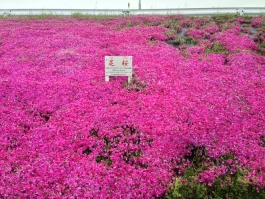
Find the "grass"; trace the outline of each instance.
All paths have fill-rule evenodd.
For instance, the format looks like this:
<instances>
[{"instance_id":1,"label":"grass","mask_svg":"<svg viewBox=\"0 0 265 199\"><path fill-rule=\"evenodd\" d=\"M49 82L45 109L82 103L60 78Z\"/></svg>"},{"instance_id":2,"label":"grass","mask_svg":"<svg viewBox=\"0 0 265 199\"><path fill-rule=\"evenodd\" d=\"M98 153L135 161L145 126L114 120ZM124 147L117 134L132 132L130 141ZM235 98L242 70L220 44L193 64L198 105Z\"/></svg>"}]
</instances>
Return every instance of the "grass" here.
<instances>
[{"instance_id":1,"label":"grass","mask_svg":"<svg viewBox=\"0 0 265 199\"><path fill-rule=\"evenodd\" d=\"M79 12L76 12L71 14L71 16L78 18L94 18L98 19L105 18L109 18L119 16L126 16L126 14L107 14L109 13L92 14ZM240 16L240 15L235 14L231 14L227 13L229 14L217 14L212 16L212 18L217 24L221 24L227 22L232 22L236 20L236 18ZM10 15L6 17L21 17L38 18L43 19L41 18L54 17L60 17L65 15L62 15L50 12L48 13L43 12L40 14L34 14L30 13L25 15ZM172 28L178 30L179 28L178 24L176 22L179 20L177 18L176 21L172 20L171 22ZM247 21L251 20L252 16L250 16L246 14L245 14L241 16L247 20ZM0 16L0 18L4 18L5 17L2 13ZM265 13L261 13L260 15L265 17ZM168 13L164 15L167 16L172 14ZM154 14L150 14L152 15L156 15L155 12ZM195 16L191 16L192 18ZM200 16L203 17L205 16Z\"/></svg>"},{"instance_id":2,"label":"grass","mask_svg":"<svg viewBox=\"0 0 265 199\"><path fill-rule=\"evenodd\" d=\"M20 18L37 19L53 18L56 17L69 17L66 15L62 15L50 12L51 13L46 13L42 12L41 14L34 14L30 13L25 15L7 15L9 16L0 15L0 18ZM122 15L118 15L104 14L106 13L100 14L90 14L86 13L86 14L80 12L76 12L71 14L70 17L79 18L96 19L110 18L122 16L124 15L120 14Z\"/></svg>"},{"instance_id":3,"label":"grass","mask_svg":"<svg viewBox=\"0 0 265 199\"><path fill-rule=\"evenodd\" d=\"M37 15L39 14L25 15L20 15L19 17L31 18L38 19L42 19L55 17L59 17L62 15L59 15L51 13L40 13L42 14Z\"/></svg>"},{"instance_id":4,"label":"grass","mask_svg":"<svg viewBox=\"0 0 265 199\"><path fill-rule=\"evenodd\" d=\"M261 199L265 198L265 188L258 189L257 186L253 185L246 176L247 171L244 167L240 167L240 164L233 154L227 154L223 156L218 159L213 159L207 155L204 147L194 147L190 156L187 157L190 163L190 167L185 169L184 173L176 176L174 183L172 183L166 197L168 199L221 199L225 198L234 199L238 198L243 199ZM199 182L202 173L210 169L209 162L210 158L216 167L221 166L225 167L227 169L225 173L216 178L211 182L205 182L203 181ZM235 172L232 168L228 161L232 162L236 169Z\"/></svg>"},{"instance_id":5,"label":"grass","mask_svg":"<svg viewBox=\"0 0 265 199\"><path fill-rule=\"evenodd\" d=\"M175 39L174 41L173 39L173 43L176 45L188 45L193 46L198 44L198 40L196 40L190 36L183 36L183 37Z\"/></svg>"},{"instance_id":6,"label":"grass","mask_svg":"<svg viewBox=\"0 0 265 199\"><path fill-rule=\"evenodd\" d=\"M86 14L79 12L75 12L77 13L72 13L72 15L71 16L75 18L80 18L95 19L99 19L108 18L112 18L122 16L124 15L118 15L104 14L106 13L102 14L90 14L86 13Z\"/></svg>"},{"instance_id":7,"label":"grass","mask_svg":"<svg viewBox=\"0 0 265 199\"><path fill-rule=\"evenodd\" d=\"M216 15L212 17L213 21L217 23L215 24L221 25L219 24L223 24L227 22L231 23L237 20L235 19L241 15L233 14L219 14L221 15Z\"/></svg>"},{"instance_id":8,"label":"grass","mask_svg":"<svg viewBox=\"0 0 265 199\"><path fill-rule=\"evenodd\" d=\"M206 49L206 53L215 53L219 54L221 53L228 54L229 52L223 47L221 43L217 42L214 42L212 46Z\"/></svg>"},{"instance_id":9,"label":"grass","mask_svg":"<svg viewBox=\"0 0 265 199\"><path fill-rule=\"evenodd\" d=\"M262 23L261 25L261 29L265 30L265 23Z\"/></svg>"},{"instance_id":10,"label":"grass","mask_svg":"<svg viewBox=\"0 0 265 199\"><path fill-rule=\"evenodd\" d=\"M20 18L35 19L42 19L56 17L63 17L63 15L60 15L52 13L47 13L35 14L29 13L31 14L21 15L7 15L9 16L0 15L0 18Z\"/></svg>"},{"instance_id":11,"label":"grass","mask_svg":"<svg viewBox=\"0 0 265 199\"><path fill-rule=\"evenodd\" d=\"M243 22L246 24L251 24L252 16L244 14L242 17L243 18L247 21Z\"/></svg>"},{"instance_id":12,"label":"grass","mask_svg":"<svg viewBox=\"0 0 265 199\"><path fill-rule=\"evenodd\" d=\"M263 55L261 56L265 56L265 43L261 43L263 44L258 44L259 49L258 50L258 54Z\"/></svg>"}]
</instances>

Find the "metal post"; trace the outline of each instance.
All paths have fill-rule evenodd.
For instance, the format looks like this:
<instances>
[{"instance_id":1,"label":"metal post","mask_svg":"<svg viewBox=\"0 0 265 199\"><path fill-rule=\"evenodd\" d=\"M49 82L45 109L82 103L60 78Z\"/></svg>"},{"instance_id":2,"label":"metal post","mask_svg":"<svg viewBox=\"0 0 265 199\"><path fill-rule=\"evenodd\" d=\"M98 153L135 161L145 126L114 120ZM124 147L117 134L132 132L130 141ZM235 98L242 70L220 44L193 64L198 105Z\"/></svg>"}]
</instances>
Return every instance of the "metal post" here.
<instances>
[{"instance_id":1,"label":"metal post","mask_svg":"<svg viewBox=\"0 0 265 199\"><path fill-rule=\"evenodd\" d=\"M141 7L141 0L139 0L138 10L139 9L140 11Z\"/></svg>"}]
</instances>

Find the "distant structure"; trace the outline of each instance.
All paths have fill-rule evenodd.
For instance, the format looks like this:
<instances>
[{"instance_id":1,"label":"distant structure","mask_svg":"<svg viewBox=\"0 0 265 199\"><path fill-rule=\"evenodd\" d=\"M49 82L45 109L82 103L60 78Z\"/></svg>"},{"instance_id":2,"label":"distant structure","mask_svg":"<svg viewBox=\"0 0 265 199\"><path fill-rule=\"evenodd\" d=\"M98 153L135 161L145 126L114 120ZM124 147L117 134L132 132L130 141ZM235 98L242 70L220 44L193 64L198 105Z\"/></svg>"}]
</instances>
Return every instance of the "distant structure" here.
<instances>
[{"instance_id":1,"label":"distant structure","mask_svg":"<svg viewBox=\"0 0 265 199\"><path fill-rule=\"evenodd\" d=\"M139 0L138 10L139 9L141 9L141 0Z\"/></svg>"},{"instance_id":2,"label":"distant structure","mask_svg":"<svg viewBox=\"0 0 265 199\"><path fill-rule=\"evenodd\" d=\"M11 10L7 11L9 10L5 10L3 14L4 17L11 16Z\"/></svg>"}]
</instances>

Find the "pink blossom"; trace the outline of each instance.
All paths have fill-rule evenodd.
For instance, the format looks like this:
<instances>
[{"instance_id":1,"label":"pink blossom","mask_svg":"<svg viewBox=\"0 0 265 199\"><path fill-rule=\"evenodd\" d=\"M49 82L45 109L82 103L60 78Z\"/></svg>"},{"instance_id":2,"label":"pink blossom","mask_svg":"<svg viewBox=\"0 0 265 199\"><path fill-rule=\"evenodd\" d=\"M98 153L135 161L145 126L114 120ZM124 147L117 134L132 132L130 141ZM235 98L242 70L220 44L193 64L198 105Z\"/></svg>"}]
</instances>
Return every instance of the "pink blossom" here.
<instances>
[{"instance_id":1,"label":"pink blossom","mask_svg":"<svg viewBox=\"0 0 265 199\"><path fill-rule=\"evenodd\" d=\"M181 175L192 161L187 158L191 151L190 146L204 146L207 157L218 159L228 154L233 154L235 158L226 165L216 166L208 161L209 170L202 172L198 177L198 181L212 185L216 178L230 172L234 173L240 164L248 171L247 175L259 188L264 188L264 168L265 150L261 139L265 131L265 58L256 53L257 45L249 38L238 33L239 28L235 27L227 32L219 32L217 25L207 25L207 20L195 21L191 36L198 38L211 38L200 42L199 46L187 47L185 57L180 50L166 44L169 37L165 34L167 30L164 25L169 20L179 20L180 27L193 26L192 18L184 16L130 16L98 20L92 19L57 18L37 19L1 18L0 71L0 197L11 198L153 198L163 196L176 174L174 168ZM135 80L132 86L127 86L127 77L111 77L109 83L104 80L104 58L106 56L133 56L133 69ZM229 55L208 53L203 50L217 40L229 51ZM206 25L206 30L196 29L200 25Z\"/></svg>"}]
</instances>

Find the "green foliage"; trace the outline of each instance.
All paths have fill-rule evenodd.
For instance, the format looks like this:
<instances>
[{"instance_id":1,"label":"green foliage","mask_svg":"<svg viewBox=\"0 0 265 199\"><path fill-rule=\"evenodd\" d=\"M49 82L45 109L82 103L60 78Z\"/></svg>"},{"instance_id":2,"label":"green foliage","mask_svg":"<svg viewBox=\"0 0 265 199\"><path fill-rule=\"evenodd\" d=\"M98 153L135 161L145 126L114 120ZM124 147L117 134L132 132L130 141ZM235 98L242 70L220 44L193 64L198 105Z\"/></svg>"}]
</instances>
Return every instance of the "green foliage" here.
<instances>
[{"instance_id":1,"label":"green foliage","mask_svg":"<svg viewBox=\"0 0 265 199\"><path fill-rule=\"evenodd\" d=\"M245 23L242 25L242 28L249 28L249 25Z\"/></svg>"},{"instance_id":2,"label":"green foliage","mask_svg":"<svg viewBox=\"0 0 265 199\"><path fill-rule=\"evenodd\" d=\"M196 40L192 37L188 36L185 36L181 38L185 41L185 44L190 45L197 45L198 44L198 40Z\"/></svg>"},{"instance_id":3,"label":"green foliage","mask_svg":"<svg viewBox=\"0 0 265 199\"><path fill-rule=\"evenodd\" d=\"M178 38L174 40L173 39L173 44L178 45L186 45L191 46L196 45L198 44L198 40L196 40L193 38L189 36L183 36L185 37Z\"/></svg>"},{"instance_id":4,"label":"green foliage","mask_svg":"<svg viewBox=\"0 0 265 199\"><path fill-rule=\"evenodd\" d=\"M143 155L143 150L134 148L136 146L141 146L142 142L146 142L150 148L153 141L153 138L148 138L141 136L141 133L136 130L133 126L129 125L124 125L120 127L122 131L120 134L113 137L111 137L104 135L100 135L99 130L100 129L94 128L90 130L88 136L102 141L104 144L100 146L98 145L89 146L85 148L82 153L85 155L90 155L96 151L97 155L95 161L100 164L104 164L107 166L111 166L113 163L112 159L112 155L118 151L121 156L121 160L128 164L133 165L137 168L141 168L145 169L148 168L148 165L140 161L135 161ZM127 148L120 150L119 147L122 144L127 144ZM111 103L114 106L118 103L115 101Z\"/></svg>"},{"instance_id":5,"label":"green foliage","mask_svg":"<svg viewBox=\"0 0 265 199\"><path fill-rule=\"evenodd\" d=\"M206 49L206 53L215 53L219 54L221 53L228 54L229 52L225 49L221 43L217 42L214 42L212 46Z\"/></svg>"},{"instance_id":6,"label":"green foliage","mask_svg":"<svg viewBox=\"0 0 265 199\"><path fill-rule=\"evenodd\" d=\"M261 29L265 30L265 23L262 23L261 25Z\"/></svg>"},{"instance_id":7,"label":"green foliage","mask_svg":"<svg viewBox=\"0 0 265 199\"><path fill-rule=\"evenodd\" d=\"M169 192L167 196L168 199L195 199L193 198L200 199L221 199L225 198L236 199L240 198L241 199L261 199L265 198L265 190L263 189L256 190L256 187L247 182L242 180L243 171L239 171L234 175L228 174L224 177L217 178L214 183L210 186L199 182L196 182L194 177L182 178L175 178L175 185L171 184ZM231 184L227 185L227 181L230 181ZM181 180L184 181L185 182L181 182Z\"/></svg>"},{"instance_id":8,"label":"green foliage","mask_svg":"<svg viewBox=\"0 0 265 199\"><path fill-rule=\"evenodd\" d=\"M173 40L173 44L178 45L184 44L185 42L185 40L181 38L176 38L178 39Z\"/></svg>"},{"instance_id":9,"label":"green foliage","mask_svg":"<svg viewBox=\"0 0 265 199\"><path fill-rule=\"evenodd\" d=\"M206 151L204 147L197 147L191 146L190 154L184 157L190 162L190 166L186 168L183 174L179 175L175 178L175 182L171 184L168 192L166 195L166 199L221 199L225 198L234 199L261 199L265 198L265 188L258 188L250 182L246 176L247 171L241 167L239 162L233 154L229 153L225 155L215 159L207 156ZM212 168L222 166L226 168L226 172L219 176L215 175L215 179L211 182L200 181L200 176L203 172L212 170ZM234 172L234 167L236 169Z\"/></svg>"},{"instance_id":10,"label":"green foliage","mask_svg":"<svg viewBox=\"0 0 265 199\"><path fill-rule=\"evenodd\" d=\"M132 152L127 151L123 153L123 160L127 163L129 163L132 158L139 158L141 156L142 152L141 150L137 150Z\"/></svg>"},{"instance_id":11,"label":"green foliage","mask_svg":"<svg viewBox=\"0 0 265 199\"><path fill-rule=\"evenodd\" d=\"M246 24L250 24L252 20L252 16L245 14L242 16L240 16L246 20L244 23Z\"/></svg>"},{"instance_id":12,"label":"green foliage","mask_svg":"<svg viewBox=\"0 0 265 199\"><path fill-rule=\"evenodd\" d=\"M90 130L90 134L93 136L99 137L98 136L98 130L93 128L94 129Z\"/></svg>"},{"instance_id":13,"label":"green foliage","mask_svg":"<svg viewBox=\"0 0 265 199\"><path fill-rule=\"evenodd\" d=\"M263 55L261 56L265 56L265 43L264 43L259 44L258 42L258 54Z\"/></svg>"},{"instance_id":14,"label":"green foliage","mask_svg":"<svg viewBox=\"0 0 265 199\"><path fill-rule=\"evenodd\" d=\"M16 16L20 18L35 19L42 19L56 17L60 17L60 15L53 14L52 12L50 13L44 13L44 12L40 14L36 14L22 15L21 15ZM12 17L14 17L13 15Z\"/></svg>"},{"instance_id":15,"label":"green foliage","mask_svg":"<svg viewBox=\"0 0 265 199\"><path fill-rule=\"evenodd\" d=\"M134 26L132 25L134 24L127 24L126 27L130 27L129 28Z\"/></svg>"},{"instance_id":16,"label":"green foliage","mask_svg":"<svg viewBox=\"0 0 265 199\"><path fill-rule=\"evenodd\" d=\"M49 13L42 12L41 14L34 14L30 13L26 15L10 15L7 17L14 17L30 19L42 19L56 17L66 17L63 15L59 15L51 12ZM75 12L77 13L72 13L72 15L71 16L75 18L80 18L95 19L112 18L121 16L123 15L112 15L104 13L102 14L84 14L80 12ZM0 15L0 18L4 18L5 17L4 15Z\"/></svg>"},{"instance_id":17,"label":"green foliage","mask_svg":"<svg viewBox=\"0 0 265 199\"><path fill-rule=\"evenodd\" d=\"M38 19L41 19L54 17L58 17L58 15L51 13L43 13L39 15L34 15L30 16L30 17Z\"/></svg>"},{"instance_id":18,"label":"green foliage","mask_svg":"<svg viewBox=\"0 0 265 199\"><path fill-rule=\"evenodd\" d=\"M177 36L176 31L175 31L171 29L167 29L165 33L166 36L170 39L175 39Z\"/></svg>"},{"instance_id":19,"label":"green foliage","mask_svg":"<svg viewBox=\"0 0 265 199\"><path fill-rule=\"evenodd\" d=\"M213 21L217 24L219 25L222 24L229 22L230 23L235 22L238 16L239 15L233 14L225 14L223 15L217 15L212 17Z\"/></svg>"},{"instance_id":20,"label":"green foliage","mask_svg":"<svg viewBox=\"0 0 265 199\"><path fill-rule=\"evenodd\" d=\"M170 188L171 192L170 195L167 196L168 199L179 198L182 196L180 192L181 192L182 184L183 183L181 183L179 178L176 178L175 180L175 184L170 184Z\"/></svg>"},{"instance_id":21,"label":"green foliage","mask_svg":"<svg viewBox=\"0 0 265 199\"><path fill-rule=\"evenodd\" d=\"M102 14L86 14L79 12L75 12L77 13L72 13L72 17L77 18L82 18L87 19L85 18L90 19L99 19L108 18L112 18L117 17L122 15L118 15Z\"/></svg>"},{"instance_id":22,"label":"green foliage","mask_svg":"<svg viewBox=\"0 0 265 199\"><path fill-rule=\"evenodd\" d=\"M84 154L88 155L92 153L92 150L89 148L88 148L84 150L83 153Z\"/></svg>"},{"instance_id":23,"label":"green foliage","mask_svg":"<svg viewBox=\"0 0 265 199\"><path fill-rule=\"evenodd\" d=\"M75 12L77 13L72 13L72 17L79 18L84 18L89 15L86 15L80 12Z\"/></svg>"},{"instance_id":24,"label":"green foliage","mask_svg":"<svg viewBox=\"0 0 265 199\"><path fill-rule=\"evenodd\" d=\"M171 24L172 29L175 29L173 30L179 31L180 29L180 27L177 22L175 22Z\"/></svg>"},{"instance_id":25,"label":"green foliage","mask_svg":"<svg viewBox=\"0 0 265 199\"><path fill-rule=\"evenodd\" d=\"M101 163L101 161L104 161L106 165L111 166L112 165L112 161L111 161L110 157L105 157L101 155L100 155L96 157L96 161L97 163Z\"/></svg>"}]
</instances>

